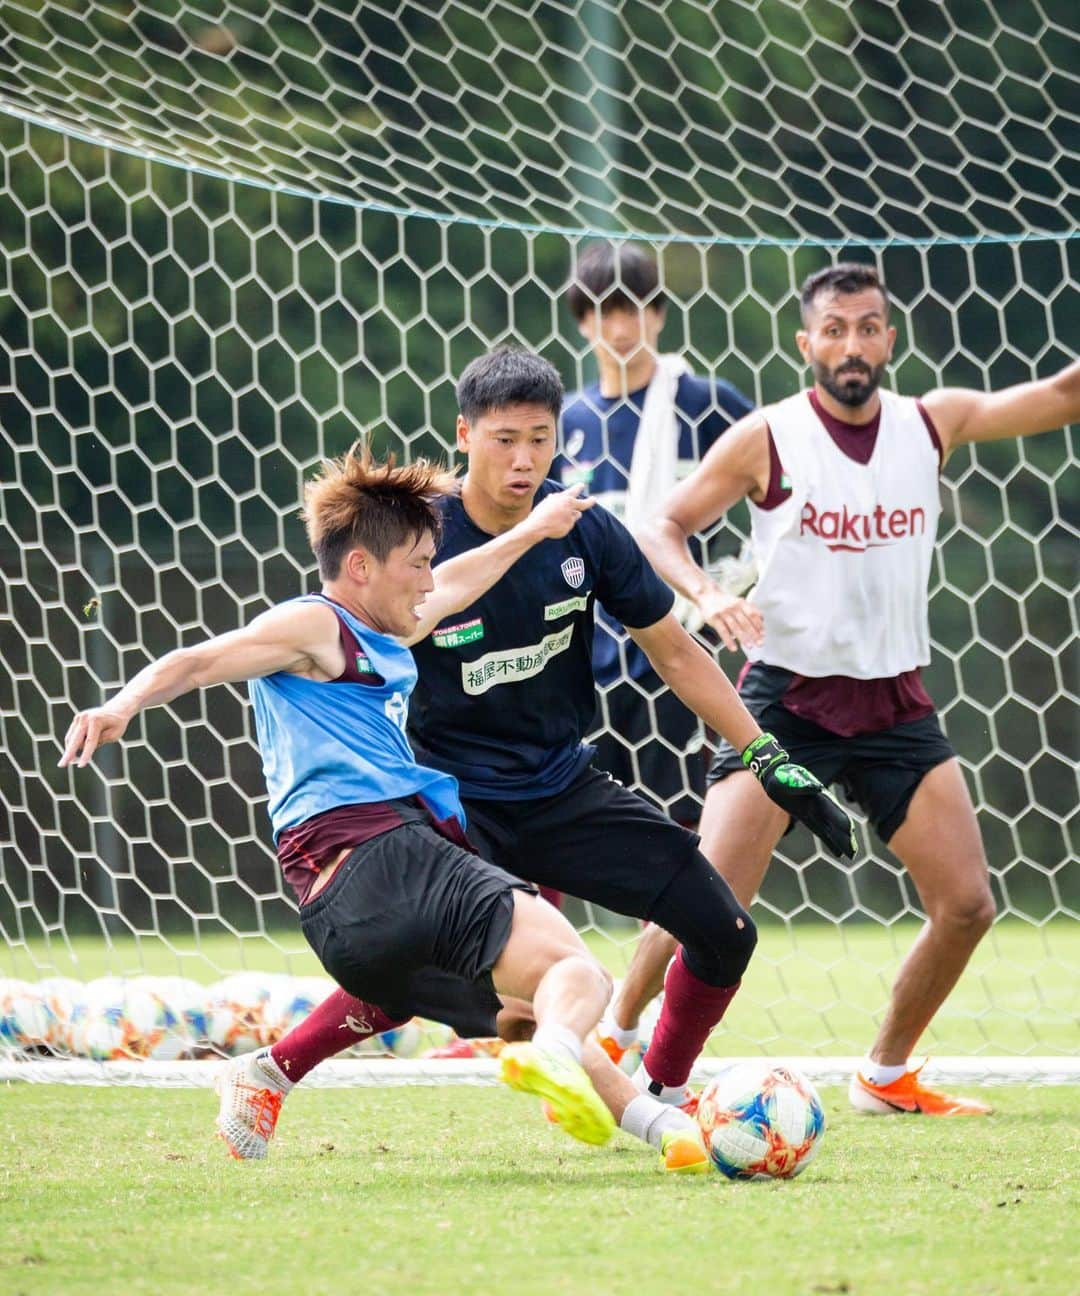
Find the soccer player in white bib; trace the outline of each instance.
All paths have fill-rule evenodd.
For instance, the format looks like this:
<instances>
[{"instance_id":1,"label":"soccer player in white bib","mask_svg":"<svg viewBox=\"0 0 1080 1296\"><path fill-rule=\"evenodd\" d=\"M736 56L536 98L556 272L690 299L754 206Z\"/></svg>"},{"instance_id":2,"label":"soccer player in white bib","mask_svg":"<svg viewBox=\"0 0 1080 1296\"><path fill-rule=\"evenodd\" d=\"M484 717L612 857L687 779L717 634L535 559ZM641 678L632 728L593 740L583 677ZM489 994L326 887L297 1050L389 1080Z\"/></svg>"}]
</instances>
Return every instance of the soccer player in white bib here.
<instances>
[{"instance_id":1,"label":"soccer player in white bib","mask_svg":"<svg viewBox=\"0 0 1080 1296\"><path fill-rule=\"evenodd\" d=\"M796 760L828 783L841 783L908 871L928 920L897 975L881 1028L849 1087L850 1103L862 1112L979 1115L990 1111L984 1103L937 1092L922 1082L911 1054L995 916L987 864L970 795L919 675L930 659L927 589L939 512L938 477L947 456L960 445L1037 434L1080 419L1080 362L1049 378L993 392L943 388L916 399L879 388L896 343L886 286L870 264L844 263L809 276L801 291L802 327L795 340L813 375L813 387L746 416L713 447L694 474L678 486L642 541L658 572L697 606L730 650L740 642L749 658L738 687L749 710ZM791 820L767 798L736 752L723 744L713 763L701 827L702 850L748 907ZM692 556L687 542L744 497L749 503L759 582L746 600L718 590ZM670 937L650 928L611 1013L630 1032L672 952Z\"/></svg>"}]
</instances>

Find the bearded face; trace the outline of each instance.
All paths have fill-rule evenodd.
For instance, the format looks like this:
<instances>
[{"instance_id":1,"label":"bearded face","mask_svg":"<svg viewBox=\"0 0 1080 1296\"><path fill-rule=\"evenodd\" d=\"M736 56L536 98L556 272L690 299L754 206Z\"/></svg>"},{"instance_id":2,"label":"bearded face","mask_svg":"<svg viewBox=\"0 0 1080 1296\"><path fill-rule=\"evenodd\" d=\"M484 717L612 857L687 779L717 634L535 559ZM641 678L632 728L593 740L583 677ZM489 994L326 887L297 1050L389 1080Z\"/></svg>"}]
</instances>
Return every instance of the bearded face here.
<instances>
[{"instance_id":1,"label":"bearded face","mask_svg":"<svg viewBox=\"0 0 1080 1296\"><path fill-rule=\"evenodd\" d=\"M886 361L874 366L859 358L845 358L840 365L833 367L815 356L811 362L815 381L836 400L847 407L858 407L867 402L880 385L886 366Z\"/></svg>"},{"instance_id":2,"label":"bearded face","mask_svg":"<svg viewBox=\"0 0 1080 1296\"><path fill-rule=\"evenodd\" d=\"M823 291L804 314L804 327L797 335L797 341L805 361L810 365L816 383L823 392L848 409L857 409L871 401L880 385L893 351L896 331L889 325L887 303L880 289L871 288L849 293Z\"/></svg>"}]
</instances>

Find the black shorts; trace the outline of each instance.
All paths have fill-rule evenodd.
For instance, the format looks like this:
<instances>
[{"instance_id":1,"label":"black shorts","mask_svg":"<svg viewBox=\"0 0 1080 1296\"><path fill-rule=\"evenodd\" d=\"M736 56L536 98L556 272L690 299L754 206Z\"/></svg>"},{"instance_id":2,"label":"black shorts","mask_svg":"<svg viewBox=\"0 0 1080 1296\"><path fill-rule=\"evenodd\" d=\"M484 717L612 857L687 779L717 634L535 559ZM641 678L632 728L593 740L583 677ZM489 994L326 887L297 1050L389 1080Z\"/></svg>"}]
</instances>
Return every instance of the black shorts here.
<instances>
[{"instance_id":1,"label":"black shorts","mask_svg":"<svg viewBox=\"0 0 1080 1296\"><path fill-rule=\"evenodd\" d=\"M463 1036L493 1036L499 1004L490 973L510 937L514 889L532 890L525 883L440 836L429 824L413 821L364 842L348 856L326 887L299 911L303 933L328 974L348 993L375 1005L397 1020L420 1015L449 1025Z\"/></svg>"},{"instance_id":2,"label":"black shorts","mask_svg":"<svg viewBox=\"0 0 1080 1296\"><path fill-rule=\"evenodd\" d=\"M599 699L596 724L606 726L588 737L596 746L595 766L646 797L679 823L695 824L700 817L708 758L701 721L653 674L643 681L619 680L603 691Z\"/></svg>"},{"instance_id":3,"label":"black shorts","mask_svg":"<svg viewBox=\"0 0 1080 1296\"><path fill-rule=\"evenodd\" d=\"M657 899L683 869L697 858L698 835L672 821L644 799L619 785L607 774L589 766L563 792L537 799L494 801L469 799L464 802L468 818L468 834L482 855L514 875L632 917L648 918Z\"/></svg>"},{"instance_id":4,"label":"black shorts","mask_svg":"<svg viewBox=\"0 0 1080 1296\"><path fill-rule=\"evenodd\" d=\"M862 809L883 842L887 843L903 822L915 791L926 772L956 755L939 724L936 714L871 733L842 737L790 712L781 701L791 673L773 668L750 667L739 690L741 698L762 729L773 734L795 762L805 766L826 785L839 784L847 797ZM708 773L709 786L745 767L738 752L726 742L719 746Z\"/></svg>"}]
</instances>

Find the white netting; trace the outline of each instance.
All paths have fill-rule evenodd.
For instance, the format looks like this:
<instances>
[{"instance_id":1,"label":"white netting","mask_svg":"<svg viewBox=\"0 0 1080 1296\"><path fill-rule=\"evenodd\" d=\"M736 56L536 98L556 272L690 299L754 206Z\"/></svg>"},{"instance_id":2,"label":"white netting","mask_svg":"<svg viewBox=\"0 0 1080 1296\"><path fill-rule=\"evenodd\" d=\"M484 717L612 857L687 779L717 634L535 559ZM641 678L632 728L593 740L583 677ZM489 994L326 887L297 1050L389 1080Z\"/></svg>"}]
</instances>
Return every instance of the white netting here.
<instances>
[{"instance_id":1,"label":"white netting","mask_svg":"<svg viewBox=\"0 0 1080 1296\"><path fill-rule=\"evenodd\" d=\"M0 60L0 364L0 563L4 667L0 674L0 978L181 974L207 984L235 971L313 972L273 861L243 690L221 689L148 714L130 742L79 773L55 769L68 718L175 644L228 629L310 584L312 569L295 512L304 471L363 431L409 455L450 446L454 376L481 349L512 338L551 358L572 388L592 376L592 362L562 302L574 255L591 230L645 231L671 304L662 344L763 402L793 391L802 378L792 347L797 282L836 255L876 256L897 302L901 341L891 381L914 393L942 382L990 387L1053 371L1080 348L1077 116L1068 109L1080 56L1065 3L617 4L612 3L222 4L0 3L7 58ZM926 679L971 778L1004 917L936 1024L928 1045L946 1053L1042 1055L1075 1051L1080 891L1076 861L1076 461L1065 433L958 454L949 466L932 612L936 659ZM869 1040L917 906L892 859L868 838L862 862L844 869L796 838L771 870L755 913L766 923L755 965L717 1049L856 1054ZM619 967L635 931L586 905L573 917ZM0 1021L9 1048L30 1038L41 1019L24 1004ZM736 512L716 544L733 552L744 519Z\"/></svg>"}]
</instances>

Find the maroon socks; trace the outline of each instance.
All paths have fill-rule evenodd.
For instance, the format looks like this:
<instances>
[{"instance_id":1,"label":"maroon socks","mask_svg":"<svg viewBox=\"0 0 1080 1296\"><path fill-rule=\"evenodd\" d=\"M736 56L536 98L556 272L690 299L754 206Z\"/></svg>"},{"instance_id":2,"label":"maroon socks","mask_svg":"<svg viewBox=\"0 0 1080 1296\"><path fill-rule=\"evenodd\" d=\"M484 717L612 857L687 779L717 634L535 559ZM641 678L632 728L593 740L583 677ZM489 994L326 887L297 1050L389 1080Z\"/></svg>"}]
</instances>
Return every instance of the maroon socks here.
<instances>
[{"instance_id":1,"label":"maroon socks","mask_svg":"<svg viewBox=\"0 0 1080 1296\"><path fill-rule=\"evenodd\" d=\"M663 1006L643 1063L649 1077L666 1088L684 1085L713 1028L722 1018L740 983L724 987L712 986L699 979L686 966L681 945L667 972Z\"/></svg>"},{"instance_id":2,"label":"maroon socks","mask_svg":"<svg viewBox=\"0 0 1080 1296\"><path fill-rule=\"evenodd\" d=\"M291 1030L271 1048L271 1055L283 1073L291 1082L296 1083L322 1061L365 1039L393 1028L404 1023L388 1016L378 1007L357 999L338 987L306 1019Z\"/></svg>"}]
</instances>

